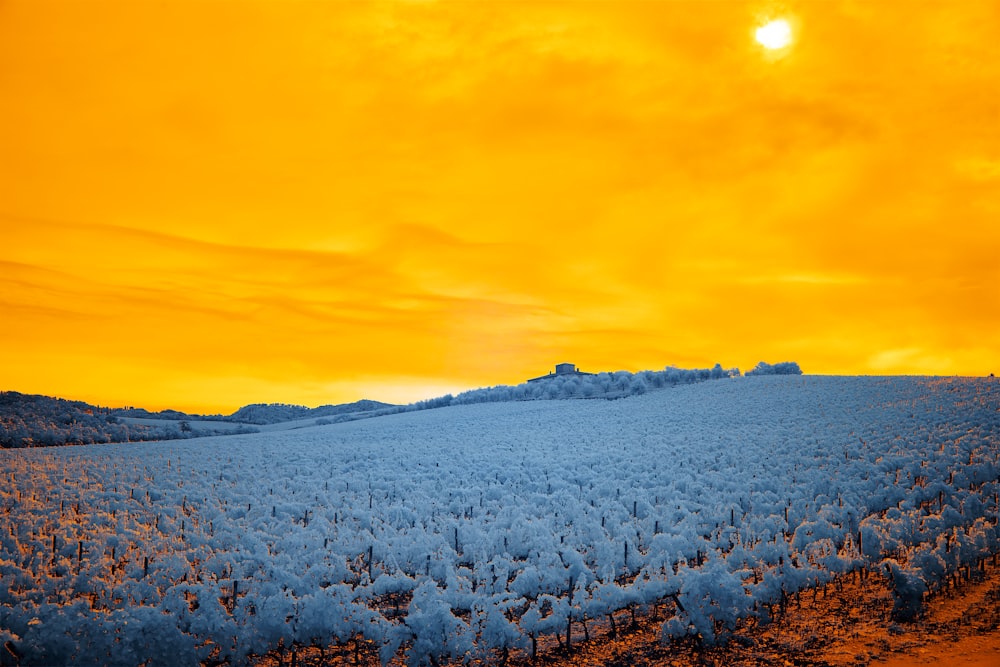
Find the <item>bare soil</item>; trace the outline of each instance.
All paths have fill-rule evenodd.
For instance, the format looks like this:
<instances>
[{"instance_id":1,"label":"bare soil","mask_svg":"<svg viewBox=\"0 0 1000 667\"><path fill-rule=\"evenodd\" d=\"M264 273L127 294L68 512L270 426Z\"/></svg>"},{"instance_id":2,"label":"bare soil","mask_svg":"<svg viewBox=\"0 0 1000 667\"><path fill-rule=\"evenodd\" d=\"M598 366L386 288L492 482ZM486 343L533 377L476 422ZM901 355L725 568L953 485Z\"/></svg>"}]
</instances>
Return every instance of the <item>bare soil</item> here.
<instances>
[{"instance_id":1,"label":"bare soil","mask_svg":"<svg viewBox=\"0 0 1000 667\"><path fill-rule=\"evenodd\" d=\"M538 662L552 667L586 666L623 667L627 665L666 667L748 666L905 667L913 665L959 665L967 667L1000 667L1000 568L994 567L928 599L925 615L914 623L898 624L891 621L892 597L887 580L872 573L863 582L857 574L821 589L801 593L775 621L762 627L751 622L735 631L726 647L702 648L693 643L665 647L659 643L659 623L647 618L619 638L602 638L584 646L574 655L551 656Z\"/></svg>"}]
</instances>

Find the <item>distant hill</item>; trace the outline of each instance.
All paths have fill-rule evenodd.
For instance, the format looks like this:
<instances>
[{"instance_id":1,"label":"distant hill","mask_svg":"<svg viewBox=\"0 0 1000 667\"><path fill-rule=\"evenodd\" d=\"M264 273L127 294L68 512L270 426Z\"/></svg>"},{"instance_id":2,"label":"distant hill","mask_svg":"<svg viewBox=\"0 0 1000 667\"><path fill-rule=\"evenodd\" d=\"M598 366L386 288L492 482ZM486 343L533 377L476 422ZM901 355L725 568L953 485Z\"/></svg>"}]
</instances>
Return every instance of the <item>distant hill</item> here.
<instances>
[{"instance_id":1,"label":"distant hill","mask_svg":"<svg viewBox=\"0 0 1000 667\"><path fill-rule=\"evenodd\" d=\"M212 429L192 429L186 421L178 420L171 423L143 424L123 421L114 409L91 405L81 401L74 401L40 395L32 395L3 390L0 394L0 447L9 448L142 441L187 438L216 434ZM244 428L243 433L257 429Z\"/></svg>"},{"instance_id":2,"label":"distant hill","mask_svg":"<svg viewBox=\"0 0 1000 667\"><path fill-rule=\"evenodd\" d=\"M398 407L394 405L372 400L360 400L352 403L333 405L326 405L313 408L302 406L277 403L267 404L253 404L242 407L230 416L223 418L227 421L264 425L300 419L331 417L355 413L362 413Z\"/></svg>"},{"instance_id":3,"label":"distant hill","mask_svg":"<svg viewBox=\"0 0 1000 667\"><path fill-rule=\"evenodd\" d=\"M222 415L200 415L185 413L177 410L167 409L160 411L150 411L143 408L127 407L125 408L109 408L110 414L122 418L154 419L175 421L194 420L224 421L229 419Z\"/></svg>"},{"instance_id":4,"label":"distant hill","mask_svg":"<svg viewBox=\"0 0 1000 667\"><path fill-rule=\"evenodd\" d=\"M0 448L12 448L179 439L225 434L257 432L253 425L266 425L306 418L317 418L317 423L329 423L346 419L364 418L374 411L394 410L400 407L378 401L364 400L342 405L326 405L315 408L281 404L260 404L244 406L231 415L196 415L173 410L154 412L141 408L113 408L96 406L84 402L4 390L0 395Z\"/></svg>"}]
</instances>

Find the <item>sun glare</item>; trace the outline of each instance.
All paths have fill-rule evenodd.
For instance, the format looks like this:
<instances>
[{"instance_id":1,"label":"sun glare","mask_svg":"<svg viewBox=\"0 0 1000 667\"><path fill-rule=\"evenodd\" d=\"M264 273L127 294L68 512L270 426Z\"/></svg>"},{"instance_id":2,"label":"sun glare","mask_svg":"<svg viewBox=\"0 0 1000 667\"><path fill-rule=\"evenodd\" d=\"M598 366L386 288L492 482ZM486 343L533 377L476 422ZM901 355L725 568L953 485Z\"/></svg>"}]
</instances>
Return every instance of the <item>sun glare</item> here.
<instances>
[{"instance_id":1,"label":"sun glare","mask_svg":"<svg viewBox=\"0 0 1000 667\"><path fill-rule=\"evenodd\" d=\"M790 44L792 37L791 27L788 21L783 19L777 19L771 21L757 29L755 35L757 41L766 48L774 50L784 48Z\"/></svg>"}]
</instances>

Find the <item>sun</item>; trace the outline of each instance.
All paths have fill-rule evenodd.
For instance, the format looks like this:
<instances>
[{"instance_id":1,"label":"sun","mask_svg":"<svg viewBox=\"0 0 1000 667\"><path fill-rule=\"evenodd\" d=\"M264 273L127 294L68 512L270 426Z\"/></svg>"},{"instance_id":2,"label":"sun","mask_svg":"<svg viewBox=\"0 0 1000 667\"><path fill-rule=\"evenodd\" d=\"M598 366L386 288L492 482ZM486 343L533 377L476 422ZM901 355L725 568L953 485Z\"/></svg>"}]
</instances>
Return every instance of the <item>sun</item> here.
<instances>
[{"instance_id":1,"label":"sun","mask_svg":"<svg viewBox=\"0 0 1000 667\"><path fill-rule=\"evenodd\" d=\"M756 40L767 49L775 50L783 48L789 45L792 40L792 31L791 26L787 20L783 19L775 19L758 28L755 34Z\"/></svg>"}]
</instances>

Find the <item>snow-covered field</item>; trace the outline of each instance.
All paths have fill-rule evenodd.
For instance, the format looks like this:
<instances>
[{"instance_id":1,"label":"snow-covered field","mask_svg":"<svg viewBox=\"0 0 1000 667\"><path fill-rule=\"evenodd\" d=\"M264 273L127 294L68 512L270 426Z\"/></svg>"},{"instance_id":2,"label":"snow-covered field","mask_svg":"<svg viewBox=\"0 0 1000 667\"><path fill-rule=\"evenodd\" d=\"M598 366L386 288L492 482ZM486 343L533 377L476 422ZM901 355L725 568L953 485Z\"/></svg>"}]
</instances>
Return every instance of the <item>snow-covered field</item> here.
<instances>
[{"instance_id":1,"label":"snow-covered field","mask_svg":"<svg viewBox=\"0 0 1000 667\"><path fill-rule=\"evenodd\" d=\"M1000 468L1000 383L993 380L786 376L724 379L666 389L616 401L536 401L459 406L291 431L170 442L0 451L0 644L26 664L195 664L211 656L235 665L280 646L345 644L360 636L383 657L417 663L473 655L496 661L509 650L530 654L534 643L620 610L656 603L668 610L664 641L699 633L708 643L724 637L742 616L767 616L785 595L862 565L892 574L900 618L914 612L924 590L936 588L960 567L974 568L1000 545L997 523Z\"/></svg>"}]
</instances>

